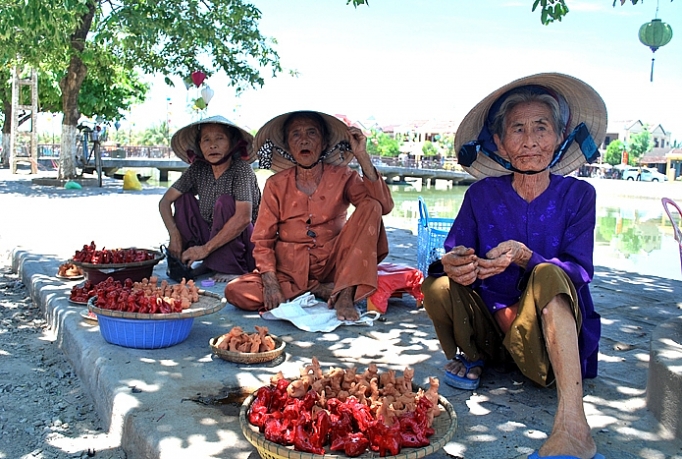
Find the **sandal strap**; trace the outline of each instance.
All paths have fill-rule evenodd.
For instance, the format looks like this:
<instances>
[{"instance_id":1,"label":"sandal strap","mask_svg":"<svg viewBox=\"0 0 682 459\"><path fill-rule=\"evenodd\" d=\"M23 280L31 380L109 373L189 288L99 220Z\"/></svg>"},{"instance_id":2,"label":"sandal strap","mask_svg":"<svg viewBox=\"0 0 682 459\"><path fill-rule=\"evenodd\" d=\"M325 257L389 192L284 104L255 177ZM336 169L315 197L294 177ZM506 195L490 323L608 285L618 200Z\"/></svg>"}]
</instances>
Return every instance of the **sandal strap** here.
<instances>
[{"instance_id":1,"label":"sandal strap","mask_svg":"<svg viewBox=\"0 0 682 459\"><path fill-rule=\"evenodd\" d=\"M463 354L459 354L455 356L455 360L456 359L462 363L465 367L467 371L467 373L469 373L471 369L479 367L484 368L484 362L481 358L475 361L469 361Z\"/></svg>"}]
</instances>

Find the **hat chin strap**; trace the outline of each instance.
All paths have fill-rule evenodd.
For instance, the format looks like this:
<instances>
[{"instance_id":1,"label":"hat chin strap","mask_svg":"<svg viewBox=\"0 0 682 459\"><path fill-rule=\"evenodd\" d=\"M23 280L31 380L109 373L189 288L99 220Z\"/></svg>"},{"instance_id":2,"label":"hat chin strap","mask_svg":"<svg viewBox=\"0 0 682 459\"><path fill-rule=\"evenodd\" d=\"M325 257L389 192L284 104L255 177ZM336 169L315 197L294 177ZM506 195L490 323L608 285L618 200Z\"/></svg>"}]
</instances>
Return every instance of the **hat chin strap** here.
<instances>
[{"instance_id":1,"label":"hat chin strap","mask_svg":"<svg viewBox=\"0 0 682 459\"><path fill-rule=\"evenodd\" d=\"M321 161L322 160L318 160L318 161L309 166L304 166L300 164L296 163L296 166L306 170L309 170L313 168L318 165Z\"/></svg>"},{"instance_id":2,"label":"hat chin strap","mask_svg":"<svg viewBox=\"0 0 682 459\"><path fill-rule=\"evenodd\" d=\"M517 169L507 160L498 155L497 152L491 151L483 147L482 143L478 140L467 143L463 145L458 153L458 160L459 164L465 167L470 167L476 160L479 153L486 155L505 169L513 172L528 175L533 175L544 171L553 167L561 160L568 149L574 141L578 143L579 147L585 158L586 162L591 163L595 161L599 156L599 151L586 125L582 122L576 126L574 130L569 134L555 152L551 161L545 169L538 171L522 171Z\"/></svg>"}]
</instances>

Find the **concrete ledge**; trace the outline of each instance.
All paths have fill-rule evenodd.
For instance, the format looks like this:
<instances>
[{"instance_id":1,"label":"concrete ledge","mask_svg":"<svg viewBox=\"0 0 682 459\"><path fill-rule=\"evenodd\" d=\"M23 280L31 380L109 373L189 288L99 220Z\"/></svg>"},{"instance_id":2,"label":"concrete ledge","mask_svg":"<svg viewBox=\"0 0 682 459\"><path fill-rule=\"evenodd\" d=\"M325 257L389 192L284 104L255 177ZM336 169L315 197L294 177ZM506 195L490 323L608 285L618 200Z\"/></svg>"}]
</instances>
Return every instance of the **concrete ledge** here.
<instances>
[{"instance_id":1,"label":"concrete ledge","mask_svg":"<svg viewBox=\"0 0 682 459\"><path fill-rule=\"evenodd\" d=\"M678 317L656 327L652 334L647 389L647 406L664 427L668 428L676 438L682 438L682 317Z\"/></svg>"},{"instance_id":2,"label":"concrete ledge","mask_svg":"<svg viewBox=\"0 0 682 459\"><path fill-rule=\"evenodd\" d=\"M224 412L218 407L203 406L192 401L200 397L217 398L236 392L250 392L267 382L273 367L260 366L250 371L212 358L208 343L209 338L220 334L232 326L227 310L196 320L189 338L182 344L158 350L129 349L105 343L97 326L82 321L79 314L83 308L69 303L67 299L70 288L78 282L58 282L54 277L59 260L16 249L13 255L13 266L28 289L33 301L40 307L57 336L57 342L94 401L94 407L112 438L118 441L129 459L171 459L179 457L248 459L254 449L241 434L237 407L231 412ZM283 363L279 367L290 373L300 366Z\"/></svg>"},{"instance_id":3,"label":"concrete ledge","mask_svg":"<svg viewBox=\"0 0 682 459\"><path fill-rule=\"evenodd\" d=\"M92 398L97 412L113 440L118 441L129 459L223 458L254 459L259 454L242 434L238 416L242 399L266 383L279 371L288 377L296 377L312 356L317 356L327 366L356 365L361 368L368 362L399 371L409 365L415 369L415 383L424 386L430 375L438 374L444 360L430 357L437 344L435 337L422 334L415 338L414 333L428 328L430 320L424 311L417 309L411 297L391 307L391 316L373 327L340 327L332 333L309 333L298 329L286 321L263 322L258 313L238 310L229 304L218 312L198 318L194 323L188 339L177 345L160 349L131 349L106 343L96 325L83 321L80 314L84 307L68 303L69 290L79 281L62 281L54 277L61 260L55 257L16 249L12 256L13 269L18 272L34 302L40 307L51 327L57 334L57 342ZM225 333L234 326L253 331L255 325L267 325L271 332L287 342L287 351L284 356L271 362L251 365L230 363L213 356L208 344L209 339ZM159 263L154 273L162 278L166 263ZM447 453L442 450L432 454L433 459L446 459ZM445 396L453 394L446 386L440 392ZM233 401L215 403L226 398ZM406 330L400 334L393 330Z\"/></svg>"}]
</instances>

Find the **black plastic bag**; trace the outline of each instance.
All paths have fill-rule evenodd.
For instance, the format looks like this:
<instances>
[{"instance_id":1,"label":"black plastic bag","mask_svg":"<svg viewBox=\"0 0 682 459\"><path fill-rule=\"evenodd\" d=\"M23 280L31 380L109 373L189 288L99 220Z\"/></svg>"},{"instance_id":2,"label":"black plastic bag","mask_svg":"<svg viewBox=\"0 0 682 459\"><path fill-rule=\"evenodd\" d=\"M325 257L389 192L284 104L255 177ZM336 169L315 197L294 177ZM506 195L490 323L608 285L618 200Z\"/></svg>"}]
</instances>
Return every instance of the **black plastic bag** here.
<instances>
[{"instance_id":1,"label":"black plastic bag","mask_svg":"<svg viewBox=\"0 0 682 459\"><path fill-rule=\"evenodd\" d=\"M167 262L167 270L166 272L168 277L177 282L181 282L183 278L186 280L194 279L195 276L191 267L185 264L179 259L171 254L167 247L161 244L161 251L165 254Z\"/></svg>"}]
</instances>

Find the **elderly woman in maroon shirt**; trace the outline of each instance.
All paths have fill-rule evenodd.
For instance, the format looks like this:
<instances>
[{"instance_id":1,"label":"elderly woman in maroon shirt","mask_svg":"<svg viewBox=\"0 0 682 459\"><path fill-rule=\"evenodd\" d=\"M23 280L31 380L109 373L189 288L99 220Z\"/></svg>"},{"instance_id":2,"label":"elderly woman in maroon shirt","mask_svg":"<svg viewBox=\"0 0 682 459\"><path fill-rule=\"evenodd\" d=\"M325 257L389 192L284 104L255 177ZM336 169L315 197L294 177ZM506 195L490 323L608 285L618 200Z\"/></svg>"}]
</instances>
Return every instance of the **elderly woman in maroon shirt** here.
<instances>
[{"instance_id":1,"label":"elderly woman in maroon shirt","mask_svg":"<svg viewBox=\"0 0 682 459\"><path fill-rule=\"evenodd\" d=\"M484 365L499 365L511 358L524 375L543 387L556 382L559 402L552 433L533 458L558 456L587 459L598 457L582 403L582 378L596 377L600 319L594 308L588 285L593 277L593 246L596 215L594 188L585 181L564 176L584 163L595 161L599 154L596 146L604 137L606 126L606 109L600 96L583 81L561 74L540 74L514 81L488 96L465 117L456 134L460 163L473 175L481 180L470 186L445 243L446 254L429 268L429 276L423 285L424 305L432 321L444 352L450 360L445 369L445 382L454 387L472 390L478 386Z\"/></svg>"},{"instance_id":2,"label":"elderly woman in maroon shirt","mask_svg":"<svg viewBox=\"0 0 682 459\"><path fill-rule=\"evenodd\" d=\"M267 180L263 193L263 201L253 233L254 253L258 272L244 275L226 286L225 295L228 301L239 308L249 310L270 310L306 292L328 301L329 306L335 308L338 320L356 320L360 317L355 304L377 290L378 264L388 253L388 241L382 218L394 208L390 191L366 152L366 138L359 128L347 126L337 118L318 112L300 111L281 115L269 121L257 133L255 143L261 167L269 167L278 172ZM346 165L354 155L363 171L361 176ZM351 204L356 207L349 219L347 212Z\"/></svg>"},{"instance_id":3,"label":"elderly woman in maroon shirt","mask_svg":"<svg viewBox=\"0 0 682 459\"><path fill-rule=\"evenodd\" d=\"M169 233L170 240L168 251L186 267L182 275L192 278L211 271L214 281L224 282L254 269L255 265L252 256L253 245L250 240L254 222L257 216L261 195L255 174L250 164L256 159L251 147L254 136L221 116L214 116L190 124L176 132L171 140L171 145L176 155L190 164L179 179L166 191L159 204L160 214ZM188 267L199 260L200 265L191 271Z\"/></svg>"}]
</instances>

